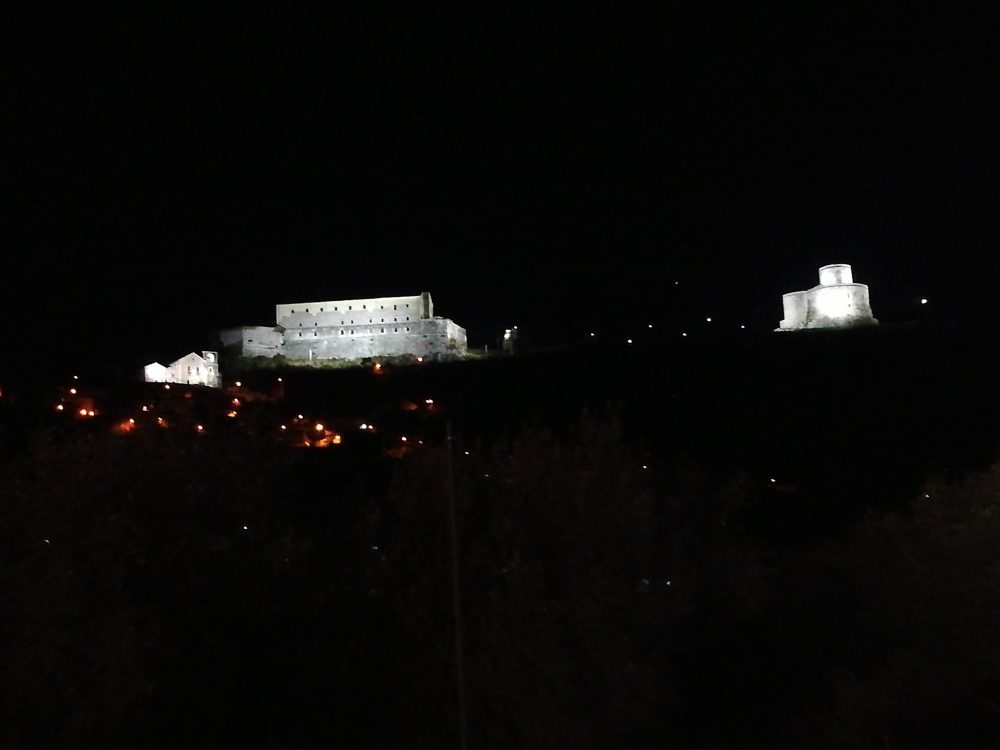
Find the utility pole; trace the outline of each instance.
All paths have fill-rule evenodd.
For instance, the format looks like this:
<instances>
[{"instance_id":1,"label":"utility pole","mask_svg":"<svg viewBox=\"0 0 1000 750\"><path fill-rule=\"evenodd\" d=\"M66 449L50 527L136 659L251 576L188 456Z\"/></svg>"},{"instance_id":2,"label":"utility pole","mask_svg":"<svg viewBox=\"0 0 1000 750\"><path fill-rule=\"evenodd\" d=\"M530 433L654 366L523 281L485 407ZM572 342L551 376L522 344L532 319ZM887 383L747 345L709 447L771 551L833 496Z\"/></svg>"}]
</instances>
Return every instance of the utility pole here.
<instances>
[{"instance_id":1,"label":"utility pole","mask_svg":"<svg viewBox=\"0 0 1000 750\"><path fill-rule=\"evenodd\" d=\"M454 624L454 639L458 708L459 732L459 750L467 750L467 717L464 677L460 582L454 478L452 454L452 437L451 422L449 418L446 423L446 456L450 527L451 562Z\"/></svg>"}]
</instances>

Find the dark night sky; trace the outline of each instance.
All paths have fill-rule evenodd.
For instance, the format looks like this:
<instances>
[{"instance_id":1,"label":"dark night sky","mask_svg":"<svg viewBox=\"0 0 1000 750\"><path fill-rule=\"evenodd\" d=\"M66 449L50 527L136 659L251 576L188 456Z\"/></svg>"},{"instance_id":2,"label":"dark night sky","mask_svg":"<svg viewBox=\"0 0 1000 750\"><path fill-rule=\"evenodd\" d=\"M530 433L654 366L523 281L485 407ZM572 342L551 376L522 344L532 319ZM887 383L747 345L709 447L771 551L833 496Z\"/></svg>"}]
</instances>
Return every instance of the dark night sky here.
<instances>
[{"instance_id":1,"label":"dark night sky","mask_svg":"<svg viewBox=\"0 0 1000 750\"><path fill-rule=\"evenodd\" d=\"M691 4L695 9L645 14L619 6L516 12L501 8L379 8L338 12L249 3L209 10L152 9L142 2L122 11L76 17L25 13L8 17L6 143L9 196L4 210L3 327L8 342L41 333L58 356L93 346L127 353L198 348L205 330L236 324L273 322L273 303L431 291L439 312L468 327L471 345L491 344L505 325L576 332L608 319L670 321L660 309L677 278L685 309L772 328L781 316L780 293L811 286L822 263L849 262L872 289L872 305L883 322L911 319L921 294L963 321L989 302L996 284L981 268L996 248L998 99L995 18L956 15L953 8L899 14L886 9L768 10L759 3Z\"/></svg>"}]
</instances>

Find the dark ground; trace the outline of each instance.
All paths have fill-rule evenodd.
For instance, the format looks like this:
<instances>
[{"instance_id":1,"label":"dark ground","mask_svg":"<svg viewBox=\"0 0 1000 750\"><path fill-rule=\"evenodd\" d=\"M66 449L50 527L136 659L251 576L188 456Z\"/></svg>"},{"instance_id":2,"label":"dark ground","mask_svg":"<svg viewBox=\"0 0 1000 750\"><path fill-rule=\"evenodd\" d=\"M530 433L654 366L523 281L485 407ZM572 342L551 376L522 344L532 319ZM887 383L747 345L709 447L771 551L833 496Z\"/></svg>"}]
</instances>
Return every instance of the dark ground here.
<instances>
[{"instance_id":1,"label":"dark ground","mask_svg":"<svg viewBox=\"0 0 1000 750\"><path fill-rule=\"evenodd\" d=\"M263 371L243 377L248 400L237 423L220 415L232 393L163 391L137 383L80 378L103 408L91 422L69 422L51 412L55 381L16 382L4 388L1 580L8 613L0 630L5 710L2 746L227 747L316 747L340 741L396 747L455 747L456 710L446 501L453 486L458 510L470 746L493 747L884 747L997 746L998 646L996 457L998 360L989 337L914 325L853 332L700 337L527 352L516 357L356 371ZM276 428L300 410L343 431L344 444L328 450L291 450ZM133 435L111 435L108 428L142 401L169 415L175 430L157 430L144 421ZM448 483L445 424L451 424L454 483ZM378 423L377 436L357 431L360 421ZM284 400L252 397L275 392L281 375ZM189 430L195 420L209 426L204 436Z\"/></svg>"}]
</instances>

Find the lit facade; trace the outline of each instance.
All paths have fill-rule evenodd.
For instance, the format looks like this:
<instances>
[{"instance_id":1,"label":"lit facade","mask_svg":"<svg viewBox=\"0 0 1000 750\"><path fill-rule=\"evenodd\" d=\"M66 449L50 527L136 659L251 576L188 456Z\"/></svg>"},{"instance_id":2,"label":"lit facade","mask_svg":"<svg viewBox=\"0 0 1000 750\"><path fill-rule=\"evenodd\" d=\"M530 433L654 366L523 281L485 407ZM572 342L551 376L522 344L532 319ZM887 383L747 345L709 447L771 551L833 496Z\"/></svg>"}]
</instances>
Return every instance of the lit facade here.
<instances>
[{"instance_id":1,"label":"lit facade","mask_svg":"<svg viewBox=\"0 0 1000 750\"><path fill-rule=\"evenodd\" d=\"M466 330L449 319L435 316L431 294L424 292L417 295L277 304L275 310L276 326L250 326L220 331L220 338L224 346L235 348L245 357L284 355L289 360L358 359L373 357L409 355L431 357L464 353L467 349Z\"/></svg>"},{"instance_id":2,"label":"lit facade","mask_svg":"<svg viewBox=\"0 0 1000 750\"><path fill-rule=\"evenodd\" d=\"M835 329L877 325L878 321L873 317L867 285L854 282L851 266L847 264L831 264L819 268L819 284L808 290L784 294L782 299L784 316L777 331L791 331L811 329Z\"/></svg>"},{"instance_id":3,"label":"lit facade","mask_svg":"<svg viewBox=\"0 0 1000 750\"><path fill-rule=\"evenodd\" d=\"M213 351L203 351L201 355L192 352L166 366L156 362L144 366L144 378L145 382L197 385L218 388L221 384L217 353Z\"/></svg>"}]
</instances>

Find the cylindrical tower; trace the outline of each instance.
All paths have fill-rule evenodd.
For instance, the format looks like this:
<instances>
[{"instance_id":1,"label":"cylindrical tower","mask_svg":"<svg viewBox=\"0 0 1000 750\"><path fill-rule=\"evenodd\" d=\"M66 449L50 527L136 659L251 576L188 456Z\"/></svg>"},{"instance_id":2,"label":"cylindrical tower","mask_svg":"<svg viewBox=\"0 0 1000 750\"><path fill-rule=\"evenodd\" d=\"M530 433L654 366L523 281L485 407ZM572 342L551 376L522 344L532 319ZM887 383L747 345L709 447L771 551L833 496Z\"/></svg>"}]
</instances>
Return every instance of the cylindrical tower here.
<instances>
[{"instance_id":1,"label":"cylindrical tower","mask_svg":"<svg viewBox=\"0 0 1000 750\"><path fill-rule=\"evenodd\" d=\"M820 267L819 272L819 277L820 285L827 286L853 283L853 276L850 264L831 264Z\"/></svg>"},{"instance_id":2,"label":"cylindrical tower","mask_svg":"<svg viewBox=\"0 0 1000 750\"><path fill-rule=\"evenodd\" d=\"M780 329L792 329L804 327L806 325L808 316L808 299L806 291L798 291L784 294L782 298L784 318L779 322Z\"/></svg>"}]
</instances>

